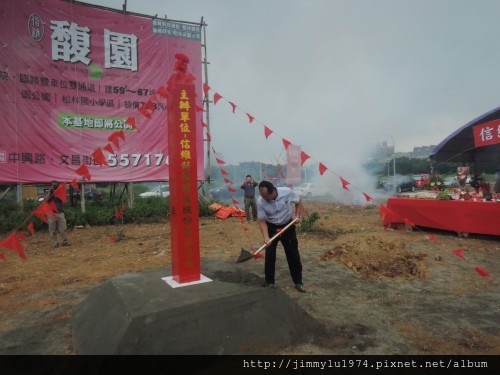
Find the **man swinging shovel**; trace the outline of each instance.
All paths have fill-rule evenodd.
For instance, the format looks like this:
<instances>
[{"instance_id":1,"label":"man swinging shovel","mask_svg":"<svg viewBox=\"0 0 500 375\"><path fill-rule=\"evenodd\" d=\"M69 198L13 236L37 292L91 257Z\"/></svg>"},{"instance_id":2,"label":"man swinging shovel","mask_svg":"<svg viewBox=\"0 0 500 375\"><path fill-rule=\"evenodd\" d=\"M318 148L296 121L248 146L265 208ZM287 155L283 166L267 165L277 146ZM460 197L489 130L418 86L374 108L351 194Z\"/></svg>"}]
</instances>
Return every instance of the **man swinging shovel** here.
<instances>
[{"instance_id":1,"label":"man swinging shovel","mask_svg":"<svg viewBox=\"0 0 500 375\"><path fill-rule=\"evenodd\" d=\"M305 294L302 278L302 266L298 246L298 242L295 224L299 222L303 211L303 205L302 198L295 193L291 188L285 187L275 187L270 181L262 181L259 185L259 190L261 197L257 200L258 220L259 227L264 238L264 245L253 254L248 252L243 249L241 254L236 263L240 263L250 259L258 253L264 248L266 248L265 257L265 287L274 287L275 281L276 248L280 241L284 248L291 276L297 290ZM292 209L292 203L295 208L294 213Z\"/></svg>"}]
</instances>

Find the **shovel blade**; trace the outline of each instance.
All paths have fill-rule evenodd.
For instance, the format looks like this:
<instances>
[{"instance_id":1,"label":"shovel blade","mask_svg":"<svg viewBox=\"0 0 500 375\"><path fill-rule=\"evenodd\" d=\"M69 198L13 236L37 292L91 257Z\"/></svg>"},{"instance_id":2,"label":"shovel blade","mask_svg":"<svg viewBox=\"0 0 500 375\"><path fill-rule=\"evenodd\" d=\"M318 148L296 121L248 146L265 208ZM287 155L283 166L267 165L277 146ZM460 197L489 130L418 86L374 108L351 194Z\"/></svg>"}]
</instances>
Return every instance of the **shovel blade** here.
<instances>
[{"instance_id":1,"label":"shovel blade","mask_svg":"<svg viewBox=\"0 0 500 375\"><path fill-rule=\"evenodd\" d=\"M250 260L253 256L254 255L250 252L242 248L241 247L241 251L240 255L237 260L236 263L241 263Z\"/></svg>"}]
</instances>

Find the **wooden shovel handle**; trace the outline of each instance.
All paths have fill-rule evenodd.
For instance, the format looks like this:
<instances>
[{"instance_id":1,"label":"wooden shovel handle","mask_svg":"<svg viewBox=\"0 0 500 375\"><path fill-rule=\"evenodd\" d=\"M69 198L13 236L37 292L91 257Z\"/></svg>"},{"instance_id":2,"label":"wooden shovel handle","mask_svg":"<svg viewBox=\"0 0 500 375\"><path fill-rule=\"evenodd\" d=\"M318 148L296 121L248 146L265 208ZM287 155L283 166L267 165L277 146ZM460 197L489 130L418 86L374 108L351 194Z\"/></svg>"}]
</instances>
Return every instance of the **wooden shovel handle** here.
<instances>
[{"instance_id":1,"label":"wooden shovel handle","mask_svg":"<svg viewBox=\"0 0 500 375\"><path fill-rule=\"evenodd\" d=\"M283 228L271 238L270 238L269 242L271 242L274 240L290 227L294 224L300 219L296 218L293 220ZM259 249L255 251L252 255L255 255L261 251L266 247L266 243L259 248Z\"/></svg>"}]
</instances>

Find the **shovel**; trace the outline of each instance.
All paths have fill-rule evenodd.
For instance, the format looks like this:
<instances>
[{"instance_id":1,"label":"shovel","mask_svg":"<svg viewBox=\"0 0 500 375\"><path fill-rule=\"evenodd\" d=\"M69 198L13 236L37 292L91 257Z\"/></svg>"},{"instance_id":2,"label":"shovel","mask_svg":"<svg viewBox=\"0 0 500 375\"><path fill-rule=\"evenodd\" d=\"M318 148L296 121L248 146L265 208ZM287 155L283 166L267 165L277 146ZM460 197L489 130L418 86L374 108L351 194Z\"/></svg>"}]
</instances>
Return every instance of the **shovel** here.
<instances>
[{"instance_id":1,"label":"shovel","mask_svg":"<svg viewBox=\"0 0 500 375\"><path fill-rule=\"evenodd\" d=\"M241 263L247 261L256 255L266 247L266 244L263 244L260 248L253 253L250 252L242 248L241 249L241 253L236 262L237 263ZM270 238L269 242L271 242L274 240L282 233L298 221L298 218L296 218L293 220L283 228L271 238Z\"/></svg>"}]
</instances>

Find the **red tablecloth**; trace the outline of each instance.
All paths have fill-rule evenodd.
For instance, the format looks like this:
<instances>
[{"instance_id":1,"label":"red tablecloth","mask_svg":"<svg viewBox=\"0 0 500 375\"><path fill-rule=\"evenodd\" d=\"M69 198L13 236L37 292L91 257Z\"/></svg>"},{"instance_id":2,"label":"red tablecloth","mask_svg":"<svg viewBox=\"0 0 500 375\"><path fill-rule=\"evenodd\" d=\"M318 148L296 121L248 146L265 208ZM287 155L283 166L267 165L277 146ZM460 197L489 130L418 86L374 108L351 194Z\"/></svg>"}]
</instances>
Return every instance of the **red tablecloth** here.
<instances>
[{"instance_id":1,"label":"red tablecloth","mask_svg":"<svg viewBox=\"0 0 500 375\"><path fill-rule=\"evenodd\" d=\"M389 198L387 202L388 213L384 216L384 227L388 226L392 223L401 223L408 222L418 226L453 231L461 233L471 233L495 235L500 235L500 202L490 201L475 201L469 200L465 201L453 200L419 199L407 198Z\"/></svg>"}]
</instances>

